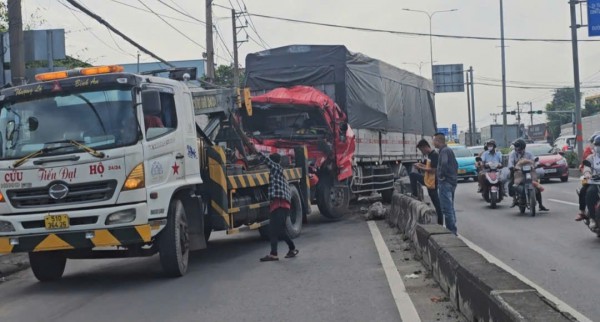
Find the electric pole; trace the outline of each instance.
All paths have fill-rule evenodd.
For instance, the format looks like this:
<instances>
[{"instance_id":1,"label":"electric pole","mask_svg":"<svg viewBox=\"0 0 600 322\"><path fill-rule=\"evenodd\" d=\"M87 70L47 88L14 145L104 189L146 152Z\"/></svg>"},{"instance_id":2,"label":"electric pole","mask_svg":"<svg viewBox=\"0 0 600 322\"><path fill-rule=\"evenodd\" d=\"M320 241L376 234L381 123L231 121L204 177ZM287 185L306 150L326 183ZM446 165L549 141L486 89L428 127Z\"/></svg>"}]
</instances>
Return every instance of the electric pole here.
<instances>
[{"instance_id":1,"label":"electric pole","mask_svg":"<svg viewBox=\"0 0 600 322\"><path fill-rule=\"evenodd\" d=\"M238 29L246 28L246 26L242 26L238 27L237 24L237 19L238 15L243 13L237 13L234 8L231 10L232 16L233 40L234 67L233 76L234 80L233 81L234 87L239 87L239 71L238 52L239 46L237 45L249 41L247 40L238 41L237 37Z\"/></svg>"},{"instance_id":2,"label":"electric pole","mask_svg":"<svg viewBox=\"0 0 600 322\"><path fill-rule=\"evenodd\" d=\"M8 17L10 50L10 66L12 81L13 85L19 85L24 84L26 80L25 75L24 41L23 32L21 6L21 0L7 0Z\"/></svg>"},{"instance_id":3,"label":"electric pole","mask_svg":"<svg viewBox=\"0 0 600 322\"><path fill-rule=\"evenodd\" d=\"M574 81L575 110L575 117L576 141L577 153L580 161L582 159L583 153L582 125L581 120L581 109L580 86L579 64L578 53L578 41L577 30L581 26L577 24L576 9L576 5L584 1L574 0L569 1L570 8L571 26L572 46Z\"/></svg>"},{"instance_id":4,"label":"electric pole","mask_svg":"<svg viewBox=\"0 0 600 322\"><path fill-rule=\"evenodd\" d=\"M507 134L507 117L506 110L507 106L506 89L506 79L505 56L504 28L503 9L503 0L500 0L500 16L501 38L501 58L502 80L502 101L503 123L503 132L504 136L503 139L506 146L510 145L508 141Z\"/></svg>"},{"instance_id":5,"label":"electric pole","mask_svg":"<svg viewBox=\"0 0 600 322\"><path fill-rule=\"evenodd\" d=\"M471 113L470 84L469 72L467 70L466 75L466 91L467 95L468 111L468 122L469 126L468 129L469 139L469 143L464 145L471 146L472 144L472 124ZM467 140L467 136L465 136L465 141Z\"/></svg>"},{"instance_id":6,"label":"electric pole","mask_svg":"<svg viewBox=\"0 0 600 322\"><path fill-rule=\"evenodd\" d=\"M470 82L471 89L470 93L471 97L471 104L472 118L473 130L476 134L477 133L476 124L475 108L474 93L474 82L473 69L471 65L469 69L471 84Z\"/></svg>"},{"instance_id":7,"label":"electric pole","mask_svg":"<svg viewBox=\"0 0 600 322\"><path fill-rule=\"evenodd\" d=\"M207 81L212 83L215 77L214 60L214 53L213 34L212 11L212 0L206 0L205 4L206 20L206 67L207 65L206 72Z\"/></svg>"}]
</instances>

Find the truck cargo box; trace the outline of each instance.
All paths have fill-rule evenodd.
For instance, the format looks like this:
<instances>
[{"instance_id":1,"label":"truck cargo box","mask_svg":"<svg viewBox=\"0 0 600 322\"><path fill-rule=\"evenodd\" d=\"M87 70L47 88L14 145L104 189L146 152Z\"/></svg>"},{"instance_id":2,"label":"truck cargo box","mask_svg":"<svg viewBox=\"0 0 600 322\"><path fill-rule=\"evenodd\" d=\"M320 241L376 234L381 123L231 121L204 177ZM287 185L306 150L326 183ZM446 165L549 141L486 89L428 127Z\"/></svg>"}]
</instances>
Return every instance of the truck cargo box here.
<instances>
[{"instance_id":1,"label":"truck cargo box","mask_svg":"<svg viewBox=\"0 0 600 322\"><path fill-rule=\"evenodd\" d=\"M246 60L246 71L245 86L250 87L253 93L261 93L279 87L288 87L296 85L309 85L321 90L333 99L347 115L350 126L358 131L362 129L379 132L398 132L420 136L431 136L436 132L436 125L433 86L432 81L359 53L351 53L344 45L290 45L247 55Z\"/></svg>"}]
</instances>

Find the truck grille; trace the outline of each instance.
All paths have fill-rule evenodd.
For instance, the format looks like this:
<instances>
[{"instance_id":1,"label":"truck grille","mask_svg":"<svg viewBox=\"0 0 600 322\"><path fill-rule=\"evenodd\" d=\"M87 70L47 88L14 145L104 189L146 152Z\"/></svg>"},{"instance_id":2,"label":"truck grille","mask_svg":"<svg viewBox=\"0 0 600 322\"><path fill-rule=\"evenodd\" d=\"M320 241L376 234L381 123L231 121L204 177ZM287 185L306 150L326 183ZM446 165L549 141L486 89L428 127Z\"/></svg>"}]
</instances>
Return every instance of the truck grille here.
<instances>
[{"instance_id":1,"label":"truck grille","mask_svg":"<svg viewBox=\"0 0 600 322\"><path fill-rule=\"evenodd\" d=\"M47 206L71 204L85 203L103 201L110 199L113 195L117 184L117 180L77 184L63 184L68 187L68 194L63 199L54 199L50 197L49 192L50 185L45 187L9 190L7 192L7 196L12 206L16 208L27 208L43 206Z\"/></svg>"}]
</instances>

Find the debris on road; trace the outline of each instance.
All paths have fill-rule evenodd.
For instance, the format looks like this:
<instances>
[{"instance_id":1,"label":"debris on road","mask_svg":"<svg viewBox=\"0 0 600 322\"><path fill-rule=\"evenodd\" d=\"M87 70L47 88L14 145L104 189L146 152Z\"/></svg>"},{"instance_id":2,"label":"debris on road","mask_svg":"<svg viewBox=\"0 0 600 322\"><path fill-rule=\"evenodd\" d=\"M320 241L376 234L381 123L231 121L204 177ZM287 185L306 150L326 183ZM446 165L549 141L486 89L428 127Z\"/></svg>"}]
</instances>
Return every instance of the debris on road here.
<instances>
[{"instance_id":1,"label":"debris on road","mask_svg":"<svg viewBox=\"0 0 600 322\"><path fill-rule=\"evenodd\" d=\"M409 275L405 275L405 279L416 279L420 277L420 275L416 274L407 274Z\"/></svg>"},{"instance_id":2,"label":"debris on road","mask_svg":"<svg viewBox=\"0 0 600 322\"><path fill-rule=\"evenodd\" d=\"M389 210L383 206L384 205L380 202L375 202L369 207L367 212L365 215L365 220L384 220Z\"/></svg>"}]
</instances>

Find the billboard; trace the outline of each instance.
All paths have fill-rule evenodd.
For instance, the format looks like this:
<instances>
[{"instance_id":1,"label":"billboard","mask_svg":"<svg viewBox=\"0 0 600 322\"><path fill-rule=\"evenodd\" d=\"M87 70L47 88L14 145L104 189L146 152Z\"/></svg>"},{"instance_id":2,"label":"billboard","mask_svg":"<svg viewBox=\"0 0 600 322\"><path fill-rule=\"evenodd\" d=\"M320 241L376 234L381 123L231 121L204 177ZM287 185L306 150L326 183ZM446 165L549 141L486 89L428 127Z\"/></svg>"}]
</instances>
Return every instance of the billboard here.
<instances>
[{"instance_id":1,"label":"billboard","mask_svg":"<svg viewBox=\"0 0 600 322\"><path fill-rule=\"evenodd\" d=\"M600 0L588 0L587 3L588 25L588 36L600 36Z\"/></svg>"},{"instance_id":2,"label":"billboard","mask_svg":"<svg viewBox=\"0 0 600 322\"><path fill-rule=\"evenodd\" d=\"M447 65L433 65L433 73L434 93L460 92L464 92L464 88L465 84L463 64L451 64Z\"/></svg>"}]
</instances>

